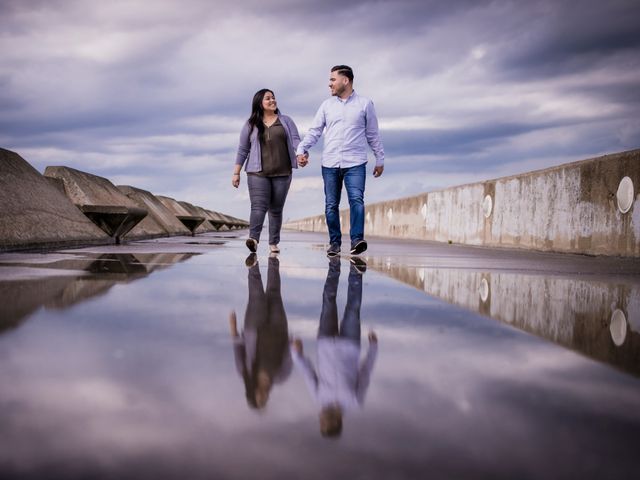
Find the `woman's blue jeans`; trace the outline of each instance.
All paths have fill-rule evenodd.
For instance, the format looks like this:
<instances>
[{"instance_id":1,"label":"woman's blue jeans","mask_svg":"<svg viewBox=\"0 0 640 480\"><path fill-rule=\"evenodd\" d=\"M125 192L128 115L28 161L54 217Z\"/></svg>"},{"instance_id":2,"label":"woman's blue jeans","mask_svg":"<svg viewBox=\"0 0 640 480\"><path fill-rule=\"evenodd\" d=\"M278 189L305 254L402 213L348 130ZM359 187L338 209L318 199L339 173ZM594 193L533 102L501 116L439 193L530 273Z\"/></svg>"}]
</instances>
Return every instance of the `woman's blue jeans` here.
<instances>
[{"instance_id":1,"label":"woman's blue jeans","mask_svg":"<svg viewBox=\"0 0 640 480\"><path fill-rule=\"evenodd\" d=\"M336 243L340 245L342 240L339 208L343 182L346 189L350 208L350 236L352 245L364 238L364 223L365 217L364 196L366 173L366 163L348 168L334 168L322 167L322 174L324 183L325 201L325 215L331 244Z\"/></svg>"}]
</instances>

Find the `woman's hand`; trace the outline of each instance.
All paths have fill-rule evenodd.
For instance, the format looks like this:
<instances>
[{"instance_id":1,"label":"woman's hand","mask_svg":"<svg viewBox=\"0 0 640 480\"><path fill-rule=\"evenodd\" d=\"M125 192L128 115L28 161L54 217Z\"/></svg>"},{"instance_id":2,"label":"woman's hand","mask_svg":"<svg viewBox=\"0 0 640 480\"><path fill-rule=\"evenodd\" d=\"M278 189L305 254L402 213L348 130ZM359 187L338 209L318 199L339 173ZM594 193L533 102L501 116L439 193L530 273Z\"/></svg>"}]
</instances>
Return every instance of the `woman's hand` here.
<instances>
[{"instance_id":1,"label":"woman's hand","mask_svg":"<svg viewBox=\"0 0 640 480\"><path fill-rule=\"evenodd\" d=\"M301 339L299 338L294 338L291 343L292 348L299 354L302 355L303 353L303 343Z\"/></svg>"},{"instance_id":2,"label":"woman's hand","mask_svg":"<svg viewBox=\"0 0 640 480\"><path fill-rule=\"evenodd\" d=\"M232 177L232 182L231 182L233 187L238 188L240 183L240 174L238 173L234 173Z\"/></svg>"}]
</instances>

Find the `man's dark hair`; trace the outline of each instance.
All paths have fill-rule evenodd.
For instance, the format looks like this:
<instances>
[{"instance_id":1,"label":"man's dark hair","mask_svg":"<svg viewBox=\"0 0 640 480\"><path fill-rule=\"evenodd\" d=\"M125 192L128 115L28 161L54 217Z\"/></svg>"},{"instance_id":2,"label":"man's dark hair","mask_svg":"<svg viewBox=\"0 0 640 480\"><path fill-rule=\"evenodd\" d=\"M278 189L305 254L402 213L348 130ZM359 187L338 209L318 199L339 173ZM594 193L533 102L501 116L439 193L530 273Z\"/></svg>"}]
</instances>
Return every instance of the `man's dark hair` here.
<instances>
[{"instance_id":1,"label":"man's dark hair","mask_svg":"<svg viewBox=\"0 0 640 480\"><path fill-rule=\"evenodd\" d=\"M331 72L337 71L340 74L348 78L350 82L353 82L354 76L352 68L346 65L335 65L331 70Z\"/></svg>"}]
</instances>

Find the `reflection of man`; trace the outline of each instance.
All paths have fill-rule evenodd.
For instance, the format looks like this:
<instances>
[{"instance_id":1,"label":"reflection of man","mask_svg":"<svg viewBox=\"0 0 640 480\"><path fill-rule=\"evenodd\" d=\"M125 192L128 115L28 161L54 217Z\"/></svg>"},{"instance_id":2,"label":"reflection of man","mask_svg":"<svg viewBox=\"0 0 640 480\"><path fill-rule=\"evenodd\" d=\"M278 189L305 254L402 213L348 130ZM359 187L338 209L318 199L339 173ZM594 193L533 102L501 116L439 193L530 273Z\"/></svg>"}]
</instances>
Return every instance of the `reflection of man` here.
<instances>
[{"instance_id":1,"label":"reflection of man","mask_svg":"<svg viewBox=\"0 0 640 480\"><path fill-rule=\"evenodd\" d=\"M280 289L279 260L275 257L269 258L266 292L263 287L259 266L254 252L247 260L249 266L248 279L248 301L245 317L244 330L240 336L237 328L236 313L232 312L230 318L230 329L234 344L236 367L244 381L247 401L252 408L265 408L273 384L282 382L287 379L292 369L292 365L289 347L287 320Z\"/></svg>"},{"instance_id":2,"label":"reflection of man","mask_svg":"<svg viewBox=\"0 0 640 480\"><path fill-rule=\"evenodd\" d=\"M365 267L364 261L358 259L358 265L352 265L349 273L347 302L342 320L339 326L336 299L340 270L340 258L330 258L330 264L324 289L317 344L317 372L308 358L304 356L302 341L298 338L293 341L293 362L302 373L312 395L320 405L320 428L323 436L339 436L342 429L342 415L345 410L363 405L371 374L377 353L377 337L373 331L368 334L369 348L364 360L360 363L360 312L362 292L362 273Z\"/></svg>"},{"instance_id":3,"label":"reflection of man","mask_svg":"<svg viewBox=\"0 0 640 480\"><path fill-rule=\"evenodd\" d=\"M367 243L364 239L364 226L365 218L364 197L367 156L367 146L371 148L376 158L376 164L373 170L374 178L382 175L384 168L384 149L380 138L376 113L372 101L357 94L353 88L354 73L350 66L338 65L331 68L329 86L332 96L321 104L307 133L297 148L299 166L305 166L308 162L308 150L316 144L323 132L325 136L322 158L322 172L325 195L325 212L331 245L327 251L328 256L337 256L341 250L341 232L339 206L343 182L346 189L350 208L350 222L351 254L357 255L367 250Z\"/></svg>"}]
</instances>

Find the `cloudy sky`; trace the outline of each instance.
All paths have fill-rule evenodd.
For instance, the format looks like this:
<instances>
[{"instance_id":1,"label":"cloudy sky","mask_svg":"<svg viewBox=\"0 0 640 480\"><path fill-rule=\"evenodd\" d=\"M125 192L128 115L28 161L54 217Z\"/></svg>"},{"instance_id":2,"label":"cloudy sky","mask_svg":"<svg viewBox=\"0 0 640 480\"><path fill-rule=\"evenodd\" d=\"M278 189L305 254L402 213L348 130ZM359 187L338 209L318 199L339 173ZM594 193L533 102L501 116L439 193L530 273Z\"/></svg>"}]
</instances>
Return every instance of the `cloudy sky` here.
<instances>
[{"instance_id":1,"label":"cloudy sky","mask_svg":"<svg viewBox=\"0 0 640 480\"><path fill-rule=\"evenodd\" d=\"M239 132L249 113L251 98L260 87L274 89L282 112L291 115L304 133L321 101L328 96L328 71L336 63L354 67L356 91L375 100L387 157L384 176L368 181L366 199L371 202L552 166L557 164L640 147L640 3L636 0L496 1L399 0L389 1L199 0L97 1L79 0L0 0L0 146L16 151L41 172L49 165L65 165L109 178L115 184L127 184L248 219L249 202L244 178L239 191L229 186ZM293 219L323 212L319 145L311 151L311 165L296 171L284 216Z\"/></svg>"}]
</instances>

